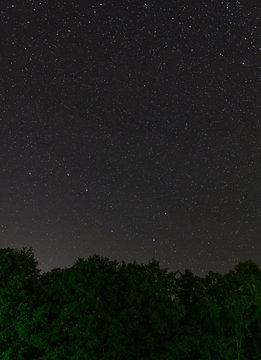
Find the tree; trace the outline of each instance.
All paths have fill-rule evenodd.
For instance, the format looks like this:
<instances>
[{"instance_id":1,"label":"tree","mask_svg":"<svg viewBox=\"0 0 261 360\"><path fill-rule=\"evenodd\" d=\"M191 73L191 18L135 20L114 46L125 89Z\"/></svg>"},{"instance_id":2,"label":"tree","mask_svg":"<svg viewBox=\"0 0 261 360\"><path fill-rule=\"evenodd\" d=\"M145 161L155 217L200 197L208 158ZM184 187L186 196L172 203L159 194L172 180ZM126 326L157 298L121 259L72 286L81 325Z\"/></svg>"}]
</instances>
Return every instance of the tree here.
<instances>
[{"instance_id":1,"label":"tree","mask_svg":"<svg viewBox=\"0 0 261 360\"><path fill-rule=\"evenodd\" d=\"M31 247L27 251L25 247L20 251L9 248L4 249L0 249L0 349L1 359L9 360L18 359L16 360L24 359L25 354L29 352L32 348L30 341L26 335L26 329L31 320L31 315L34 309L34 290L38 280L40 271L37 268L37 263L34 258Z\"/></svg>"},{"instance_id":2,"label":"tree","mask_svg":"<svg viewBox=\"0 0 261 360\"><path fill-rule=\"evenodd\" d=\"M241 262L225 276L210 271L204 279L196 276L187 268L184 273L167 273L167 269L160 269L158 261L152 260L148 265L126 264L93 255L86 260L79 258L70 269L55 269L40 276L31 249L19 251L8 248L0 250L0 358L6 360L67 360L122 360L199 360L256 360L261 358L261 270L253 261Z\"/></svg>"},{"instance_id":3,"label":"tree","mask_svg":"<svg viewBox=\"0 0 261 360\"><path fill-rule=\"evenodd\" d=\"M249 359L258 359L261 355L261 345L260 341L261 329L260 325L261 317L261 271L256 263L250 260L243 262L239 262L234 271L231 271L224 276L226 284L223 285L227 290L228 295L224 305L227 310L227 324L229 324L228 334L230 334L231 343L235 351L236 359Z\"/></svg>"}]
</instances>

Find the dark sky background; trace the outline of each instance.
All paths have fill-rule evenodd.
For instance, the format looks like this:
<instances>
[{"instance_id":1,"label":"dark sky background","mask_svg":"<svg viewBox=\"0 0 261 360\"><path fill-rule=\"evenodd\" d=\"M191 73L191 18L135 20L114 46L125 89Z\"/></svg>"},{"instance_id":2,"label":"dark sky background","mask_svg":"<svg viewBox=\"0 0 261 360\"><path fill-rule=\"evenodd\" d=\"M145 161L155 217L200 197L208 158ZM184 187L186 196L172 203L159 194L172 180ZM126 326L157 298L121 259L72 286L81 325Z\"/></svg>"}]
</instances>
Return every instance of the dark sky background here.
<instances>
[{"instance_id":1,"label":"dark sky background","mask_svg":"<svg viewBox=\"0 0 261 360\"><path fill-rule=\"evenodd\" d=\"M203 277L209 270L226 273L240 261L251 259L261 265L261 116L260 108L261 49L260 1L173 1L150 0L146 1L16 0L2 0L0 7L1 16L0 95L0 247L22 248L31 246L42 271L72 266L78 257L87 258L95 253L119 261L148 263L153 257L160 261L160 266L171 271L189 269Z\"/></svg>"}]
</instances>

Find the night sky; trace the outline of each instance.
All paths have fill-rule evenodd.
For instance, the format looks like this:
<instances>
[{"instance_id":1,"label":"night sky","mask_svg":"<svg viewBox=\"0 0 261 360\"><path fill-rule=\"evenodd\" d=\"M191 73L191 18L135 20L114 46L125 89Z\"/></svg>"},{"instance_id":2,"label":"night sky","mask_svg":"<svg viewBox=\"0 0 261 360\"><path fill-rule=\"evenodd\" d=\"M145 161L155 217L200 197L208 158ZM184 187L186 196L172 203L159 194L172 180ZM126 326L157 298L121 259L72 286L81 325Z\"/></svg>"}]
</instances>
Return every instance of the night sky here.
<instances>
[{"instance_id":1,"label":"night sky","mask_svg":"<svg viewBox=\"0 0 261 360\"><path fill-rule=\"evenodd\" d=\"M58 267L70 267L80 257L87 258L95 253L118 261L147 263L153 258L170 271L189 269L201 277L211 270L225 274L240 261L250 259L261 265L261 87L261 22L260 1L250 0L235 1L155 0L142 1L20 0L2 0L0 5L1 41L0 70L0 248L10 247L18 249L31 246L38 262L38 268L45 272Z\"/></svg>"}]
</instances>

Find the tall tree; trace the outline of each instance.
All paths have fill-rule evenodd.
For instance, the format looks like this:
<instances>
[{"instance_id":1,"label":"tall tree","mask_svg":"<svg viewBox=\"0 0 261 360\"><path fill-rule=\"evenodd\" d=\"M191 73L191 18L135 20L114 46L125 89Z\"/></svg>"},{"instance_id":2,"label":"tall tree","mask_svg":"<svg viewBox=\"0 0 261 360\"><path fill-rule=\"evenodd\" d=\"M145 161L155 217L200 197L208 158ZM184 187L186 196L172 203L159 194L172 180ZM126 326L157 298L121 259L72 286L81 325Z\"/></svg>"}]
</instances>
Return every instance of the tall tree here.
<instances>
[{"instance_id":1,"label":"tall tree","mask_svg":"<svg viewBox=\"0 0 261 360\"><path fill-rule=\"evenodd\" d=\"M35 261L31 247L27 251L25 247L21 251L8 248L4 249L0 249L0 349L1 359L10 360L16 359L19 360L26 359L25 354L30 353L32 347L30 341L27 336L27 330L35 306L34 301L35 288L39 277L40 270L37 269L37 261Z\"/></svg>"},{"instance_id":2,"label":"tall tree","mask_svg":"<svg viewBox=\"0 0 261 360\"><path fill-rule=\"evenodd\" d=\"M243 262L239 262L234 271L231 271L224 276L225 282L224 286L227 290L227 299L225 305L227 317L226 324L229 324L228 331L235 354L237 360L254 359L260 358L261 352L261 344L258 339L260 338L261 304L261 271L256 263L250 260ZM250 343L254 347L248 347Z\"/></svg>"}]
</instances>

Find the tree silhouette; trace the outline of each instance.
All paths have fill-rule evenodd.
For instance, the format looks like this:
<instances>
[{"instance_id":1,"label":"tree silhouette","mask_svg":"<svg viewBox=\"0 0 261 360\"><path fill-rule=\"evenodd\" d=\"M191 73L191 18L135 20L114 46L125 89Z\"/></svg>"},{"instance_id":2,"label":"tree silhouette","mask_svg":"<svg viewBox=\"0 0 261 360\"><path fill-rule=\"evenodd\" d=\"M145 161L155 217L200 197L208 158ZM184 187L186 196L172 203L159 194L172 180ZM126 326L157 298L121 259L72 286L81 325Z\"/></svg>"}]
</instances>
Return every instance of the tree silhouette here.
<instances>
[{"instance_id":1,"label":"tree silhouette","mask_svg":"<svg viewBox=\"0 0 261 360\"><path fill-rule=\"evenodd\" d=\"M196 276L188 269L183 272L168 273L166 269L160 269L159 262L153 259L148 265L119 263L95 254L86 260L79 258L71 268L62 269L58 268L41 275L31 249L16 250L8 248L0 250L0 358L6 360L60 360L64 359L77 360L87 359L98 360L195 360L256 360L261 358L261 270L252 260L241 262L227 274L223 275L211 271L203 278Z\"/></svg>"},{"instance_id":2,"label":"tree silhouette","mask_svg":"<svg viewBox=\"0 0 261 360\"><path fill-rule=\"evenodd\" d=\"M9 248L4 249L0 249L0 349L1 359L9 360L18 359L16 360L24 359L26 353L30 353L33 349L33 334L29 334L30 326L34 304L34 289L38 281L40 270L37 269L37 263L34 259L31 248L19 251Z\"/></svg>"}]
</instances>

